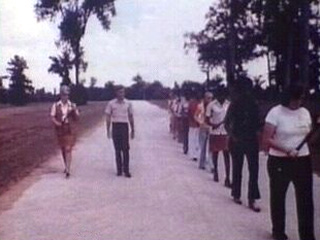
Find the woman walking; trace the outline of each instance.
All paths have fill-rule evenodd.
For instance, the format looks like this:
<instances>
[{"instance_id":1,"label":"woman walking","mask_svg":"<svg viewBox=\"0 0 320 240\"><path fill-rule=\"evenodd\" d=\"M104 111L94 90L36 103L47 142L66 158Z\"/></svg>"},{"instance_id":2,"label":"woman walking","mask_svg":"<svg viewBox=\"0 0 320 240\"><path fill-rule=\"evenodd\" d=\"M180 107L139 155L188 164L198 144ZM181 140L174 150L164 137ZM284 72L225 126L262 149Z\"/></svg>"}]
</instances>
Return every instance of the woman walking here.
<instances>
[{"instance_id":1,"label":"woman walking","mask_svg":"<svg viewBox=\"0 0 320 240\"><path fill-rule=\"evenodd\" d=\"M65 169L64 172L67 179L70 175L70 170L72 158L72 149L74 145L75 141L75 133L73 127L73 121L77 120L79 116L79 112L75 104L70 101L69 98L70 90L68 86L61 86L60 93L60 99L58 102L54 103L51 109L51 119L54 124L59 145L61 149Z\"/></svg>"},{"instance_id":2,"label":"woman walking","mask_svg":"<svg viewBox=\"0 0 320 240\"><path fill-rule=\"evenodd\" d=\"M310 114L308 110L301 106L304 94L302 86L290 86L283 94L282 103L272 108L267 115L264 133L264 142L269 149L268 170L270 181L270 198L272 229L272 235L275 240L284 240L289 239L285 233L285 203L286 193L289 185L292 181L296 195L298 221L298 225L300 240L314 240L314 217L313 194L313 184L311 160L309 149L307 144L298 147L311 129L312 123Z\"/></svg>"}]
</instances>

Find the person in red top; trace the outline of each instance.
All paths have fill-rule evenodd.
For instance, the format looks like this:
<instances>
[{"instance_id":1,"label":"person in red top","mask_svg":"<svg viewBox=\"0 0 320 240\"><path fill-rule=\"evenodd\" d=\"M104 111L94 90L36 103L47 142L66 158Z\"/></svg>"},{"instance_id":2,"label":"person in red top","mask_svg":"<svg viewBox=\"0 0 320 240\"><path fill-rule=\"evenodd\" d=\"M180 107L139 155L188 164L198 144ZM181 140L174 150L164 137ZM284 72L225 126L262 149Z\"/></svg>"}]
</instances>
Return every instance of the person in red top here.
<instances>
[{"instance_id":1,"label":"person in red top","mask_svg":"<svg viewBox=\"0 0 320 240\"><path fill-rule=\"evenodd\" d=\"M199 148L200 150L199 141L199 124L196 120L196 113L199 103L200 102L196 99L195 94L191 94L189 105L188 115L189 119L189 133L188 152L191 159L195 161L199 158Z\"/></svg>"}]
</instances>

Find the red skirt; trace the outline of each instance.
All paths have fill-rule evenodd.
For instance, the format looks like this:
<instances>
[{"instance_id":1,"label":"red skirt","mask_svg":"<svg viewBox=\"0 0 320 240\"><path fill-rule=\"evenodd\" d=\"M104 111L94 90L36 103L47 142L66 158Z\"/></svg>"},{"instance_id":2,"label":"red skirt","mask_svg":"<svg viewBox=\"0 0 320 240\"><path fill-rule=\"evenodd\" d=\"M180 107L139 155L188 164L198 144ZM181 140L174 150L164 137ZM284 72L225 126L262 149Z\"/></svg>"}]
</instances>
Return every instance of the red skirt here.
<instances>
[{"instance_id":1,"label":"red skirt","mask_svg":"<svg viewBox=\"0 0 320 240\"><path fill-rule=\"evenodd\" d=\"M58 142L59 146L64 148L67 147L73 147L75 144L75 136L73 135L66 135L62 136L58 136Z\"/></svg>"},{"instance_id":2,"label":"red skirt","mask_svg":"<svg viewBox=\"0 0 320 240\"><path fill-rule=\"evenodd\" d=\"M72 148L75 144L75 136L74 131L71 127L70 125L66 125L68 126L60 127L56 127L56 132L58 143L61 148L70 147Z\"/></svg>"},{"instance_id":3,"label":"red skirt","mask_svg":"<svg viewBox=\"0 0 320 240\"><path fill-rule=\"evenodd\" d=\"M228 150L228 136L226 135L210 135L209 143L210 145L210 151L212 152L216 152Z\"/></svg>"}]
</instances>

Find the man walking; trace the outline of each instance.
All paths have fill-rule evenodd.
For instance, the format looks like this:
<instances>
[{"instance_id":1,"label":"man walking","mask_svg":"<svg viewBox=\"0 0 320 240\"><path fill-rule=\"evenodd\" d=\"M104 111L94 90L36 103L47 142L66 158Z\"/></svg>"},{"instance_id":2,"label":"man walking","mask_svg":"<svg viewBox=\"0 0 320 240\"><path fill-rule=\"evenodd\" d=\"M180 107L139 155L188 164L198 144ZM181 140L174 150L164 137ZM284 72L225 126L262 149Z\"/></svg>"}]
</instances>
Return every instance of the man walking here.
<instances>
[{"instance_id":1,"label":"man walking","mask_svg":"<svg viewBox=\"0 0 320 240\"><path fill-rule=\"evenodd\" d=\"M111 138L111 134L113 141L115 150L117 171L117 176L121 176L123 172L126 177L130 178L131 176L129 169L129 125L130 123L131 135L131 139L135 138L134 137L134 124L132 104L127 100L125 98L125 90L123 86L118 86L115 88L116 94L116 98L110 101L107 106L105 111L106 115L107 132L108 138ZM112 135L110 130L112 124Z\"/></svg>"}]
</instances>

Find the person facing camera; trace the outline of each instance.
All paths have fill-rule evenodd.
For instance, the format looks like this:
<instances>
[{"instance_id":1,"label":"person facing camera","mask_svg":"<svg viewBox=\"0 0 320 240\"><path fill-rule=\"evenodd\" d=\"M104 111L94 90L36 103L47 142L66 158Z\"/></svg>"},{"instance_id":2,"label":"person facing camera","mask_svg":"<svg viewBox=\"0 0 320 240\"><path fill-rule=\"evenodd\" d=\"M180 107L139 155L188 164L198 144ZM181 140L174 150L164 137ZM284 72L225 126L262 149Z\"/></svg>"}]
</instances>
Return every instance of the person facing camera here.
<instances>
[{"instance_id":1,"label":"person facing camera","mask_svg":"<svg viewBox=\"0 0 320 240\"><path fill-rule=\"evenodd\" d=\"M135 135L134 128L134 124L132 103L125 99L125 88L122 86L117 86L115 89L116 94L116 98L110 101L107 106L105 111L106 115L107 134L108 138L112 137L114 145L116 160L117 172L117 176L120 176L124 173L127 178L131 178L131 174L129 170L129 123L131 130L131 139L133 139ZM111 124L112 126L112 135L111 132Z\"/></svg>"},{"instance_id":2,"label":"person facing camera","mask_svg":"<svg viewBox=\"0 0 320 240\"><path fill-rule=\"evenodd\" d=\"M292 181L294 187L297 205L298 225L300 240L314 240L314 217L313 194L313 187L312 166L309 148L307 144L298 147L304 140L306 136L310 131L312 126L312 122L310 114L308 110L301 106L304 98L304 90L302 86L292 85L287 88L283 93L281 104L274 107L268 112L265 121L263 140L265 147L269 149L268 152L269 156L267 165L270 182L270 206L272 226L272 235L275 240L286 240L288 238L285 232L285 200L288 187Z\"/></svg>"},{"instance_id":3,"label":"person facing camera","mask_svg":"<svg viewBox=\"0 0 320 240\"><path fill-rule=\"evenodd\" d=\"M75 131L73 127L74 121L78 119L79 115L79 112L75 104L69 100L70 88L64 84L60 89L60 100L54 104L51 108L51 114L50 112L51 119L54 124L59 145L61 149L65 169L64 171L66 178L70 178L70 172L72 157L72 149L75 143Z\"/></svg>"}]
</instances>

